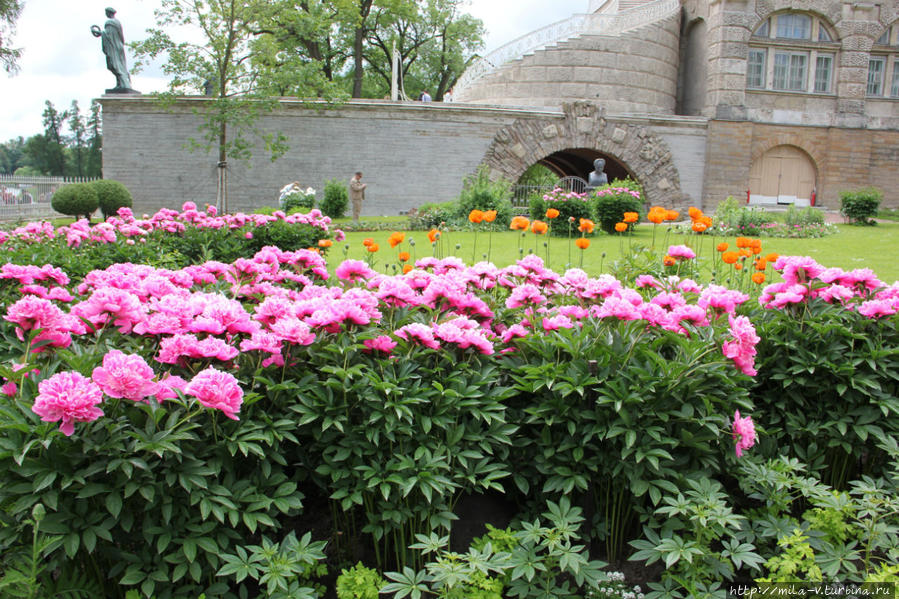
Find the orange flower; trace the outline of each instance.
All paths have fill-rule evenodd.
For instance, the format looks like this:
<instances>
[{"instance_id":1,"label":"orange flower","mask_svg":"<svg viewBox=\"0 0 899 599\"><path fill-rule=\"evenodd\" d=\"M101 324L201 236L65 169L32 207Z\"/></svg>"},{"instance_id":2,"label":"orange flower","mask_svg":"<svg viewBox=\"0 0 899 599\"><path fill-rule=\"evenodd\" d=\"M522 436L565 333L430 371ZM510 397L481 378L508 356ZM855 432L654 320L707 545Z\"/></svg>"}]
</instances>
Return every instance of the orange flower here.
<instances>
[{"instance_id":1,"label":"orange flower","mask_svg":"<svg viewBox=\"0 0 899 599\"><path fill-rule=\"evenodd\" d=\"M663 265L666 266L674 266L676 263L676 259L671 256L667 255L666 255L663 260Z\"/></svg>"},{"instance_id":2,"label":"orange flower","mask_svg":"<svg viewBox=\"0 0 899 599\"><path fill-rule=\"evenodd\" d=\"M697 219L697 221L702 223L706 225L707 227L711 227L713 223L712 217L704 215Z\"/></svg>"},{"instance_id":3,"label":"orange flower","mask_svg":"<svg viewBox=\"0 0 899 599\"><path fill-rule=\"evenodd\" d=\"M595 223L591 220L582 218L579 221L579 225L578 230L583 233L592 233L595 227Z\"/></svg>"},{"instance_id":4,"label":"orange flower","mask_svg":"<svg viewBox=\"0 0 899 599\"><path fill-rule=\"evenodd\" d=\"M708 227L704 222L697 220L692 223L692 230L698 233L704 232Z\"/></svg>"},{"instance_id":5,"label":"orange flower","mask_svg":"<svg viewBox=\"0 0 899 599\"><path fill-rule=\"evenodd\" d=\"M730 245L726 242L720 242L716 247L717 251L722 252L724 252L728 250L729 246Z\"/></svg>"},{"instance_id":6,"label":"orange flower","mask_svg":"<svg viewBox=\"0 0 899 599\"><path fill-rule=\"evenodd\" d=\"M636 212L625 212L623 215L623 222L628 223L635 223L639 221L639 214Z\"/></svg>"},{"instance_id":7,"label":"orange flower","mask_svg":"<svg viewBox=\"0 0 899 599\"><path fill-rule=\"evenodd\" d=\"M436 242L436 240L440 237L440 233L438 229L430 229L427 235L429 240L432 244Z\"/></svg>"},{"instance_id":8,"label":"orange flower","mask_svg":"<svg viewBox=\"0 0 899 599\"><path fill-rule=\"evenodd\" d=\"M530 225L530 221L526 217L520 216L516 216L511 219L510 229L515 230L519 230L523 231L528 229Z\"/></svg>"},{"instance_id":9,"label":"orange flower","mask_svg":"<svg viewBox=\"0 0 899 599\"><path fill-rule=\"evenodd\" d=\"M403 242L405 238L405 233L399 232L395 232L389 237L388 241L391 247L395 247Z\"/></svg>"},{"instance_id":10,"label":"orange flower","mask_svg":"<svg viewBox=\"0 0 899 599\"><path fill-rule=\"evenodd\" d=\"M743 264L741 263L736 263L733 267L737 270L742 270L743 268Z\"/></svg>"},{"instance_id":11,"label":"orange flower","mask_svg":"<svg viewBox=\"0 0 899 599\"><path fill-rule=\"evenodd\" d=\"M468 218L472 223L478 224L482 222L484 218L484 214L481 210L475 209L470 211Z\"/></svg>"},{"instance_id":12,"label":"orange flower","mask_svg":"<svg viewBox=\"0 0 899 599\"><path fill-rule=\"evenodd\" d=\"M764 283L766 278L764 273L762 272L756 272L751 277L753 282L757 284L761 284Z\"/></svg>"},{"instance_id":13,"label":"orange flower","mask_svg":"<svg viewBox=\"0 0 899 599\"><path fill-rule=\"evenodd\" d=\"M557 209L553 208L549 208L546 212L546 218L549 219L553 219L557 218L560 214L560 213Z\"/></svg>"},{"instance_id":14,"label":"orange flower","mask_svg":"<svg viewBox=\"0 0 899 599\"><path fill-rule=\"evenodd\" d=\"M484 211L483 216L485 222L492 223L496 218L497 214L497 210L487 210L489 211Z\"/></svg>"},{"instance_id":15,"label":"orange flower","mask_svg":"<svg viewBox=\"0 0 899 599\"><path fill-rule=\"evenodd\" d=\"M746 257L750 257L752 254L751 250L746 249L742 249L738 252L740 256Z\"/></svg>"},{"instance_id":16,"label":"orange flower","mask_svg":"<svg viewBox=\"0 0 899 599\"><path fill-rule=\"evenodd\" d=\"M665 220L669 221L673 221L677 220L679 216L679 212L674 210L666 210L665 213Z\"/></svg>"},{"instance_id":17,"label":"orange flower","mask_svg":"<svg viewBox=\"0 0 899 599\"><path fill-rule=\"evenodd\" d=\"M780 256L776 253L770 253L765 256L765 259L769 262L776 262L779 257Z\"/></svg>"},{"instance_id":18,"label":"orange flower","mask_svg":"<svg viewBox=\"0 0 899 599\"><path fill-rule=\"evenodd\" d=\"M650 211L647 216L647 219L654 224L658 224L662 223L665 219L665 213L658 211Z\"/></svg>"},{"instance_id":19,"label":"orange flower","mask_svg":"<svg viewBox=\"0 0 899 599\"><path fill-rule=\"evenodd\" d=\"M725 263L730 264L735 264L739 258L739 254L731 251L732 252L724 252L722 255L722 259Z\"/></svg>"},{"instance_id":20,"label":"orange flower","mask_svg":"<svg viewBox=\"0 0 899 599\"><path fill-rule=\"evenodd\" d=\"M584 250L588 248L590 244L590 240L582 237L575 240L575 244L579 249Z\"/></svg>"},{"instance_id":21,"label":"orange flower","mask_svg":"<svg viewBox=\"0 0 899 599\"><path fill-rule=\"evenodd\" d=\"M767 266L767 262L764 258L760 258L755 262L755 266L756 270L760 271L764 271Z\"/></svg>"},{"instance_id":22,"label":"orange flower","mask_svg":"<svg viewBox=\"0 0 899 599\"><path fill-rule=\"evenodd\" d=\"M614 227L616 232L623 232L627 230L628 228L628 224L624 222L617 222Z\"/></svg>"},{"instance_id":23,"label":"orange flower","mask_svg":"<svg viewBox=\"0 0 899 599\"><path fill-rule=\"evenodd\" d=\"M703 212L699 209L691 206L688 210L689 217L693 220L697 220L703 216Z\"/></svg>"},{"instance_id":24,"label":"orange flower","mask_svg":"<svg viewBox=\"0 0 899 599\"><path fill-rule=\"evenodd\" d=\"M407 274L409 272L413 270L413 266L410 264L405 264L403 267L403 271L402 269L403 274Z\"/></svg>"},{"instance_id":25,"label":"orange flower","mask_svg":"<svg viewBox=\"0 0 899 599\"><path fill-rule=\"evenodd\" d=\"M398 259L402 262L407 262L411 257L409 253L405 251L403 251L398 253Z\"/></svg>"},{"instance_id":26,"label":"orange flower","mask_svg":"<svg viewBox=\"0 0 899 599\"><path fill-rule=\"evenodd\" d=\"M372 243L367 246L367 250L372 253L374 253L378 251L380 246L376 243Z\"/></svg>"},{"instance_id":27,"label":"orange flower","mask_svg":"<svg viewBox=\"0 0 899 599\"><path fill-rule=\"evenodd\" d=\"M545 234L548 230L548 226L545 222L538 220L534 220L531 226L531 231L536 234L540 235Z\"/></svg>"},{"instance_id":28,"label":"orange flower","mask_svg":"<svg viewBox=\"0 0 899 599\"><path fill-rule=\"evenodd\" d=\"M752 253L757 255L761 253L762 249L761 242L761 240L757 239L753 240L752 239L752 243L750 247L751 247Z\"/></svg>"},{"instance_id":29,"label":"orange flower","mask_svg":"<svg viewBox=\"0 0 899 599\"><path fill-rule=\"evenodd\" d=\"M736 247L738 248L742 248L749 247L751 242L752 241L748 238L744 237L737 237L736 240Z\"/></svg>"},{"instance_id":30,"label":"orange flower","mask_svg":"<svg viewBox=\"0 0 899 599\"><path fill-rule=\"evenodd\" d=\"M333 244L332 240L328 239L322 239L318 241L318 246L322 248L328 248L332 246Z\"/></svg>"},{"instance_id":31,"label":"orange flower","mask_svg":"<svg viewBox=\"0 0 899 599\"><path fill-rule=\"evenodd\" d=\"M667 211L664 207L660 206L653 206L650 208L650 212L655 212L664 213Z\"/></svg>"},{"instance_id":32,"label":"orange flower","mask_svg":"<svg viewBox=\"0 0 899 599\"><path fill-rule=\"evenodd\" d=\"M365 238L362 243L367 248L374 244L374 240L371 238Z\"/></svg>"}]
</instances>

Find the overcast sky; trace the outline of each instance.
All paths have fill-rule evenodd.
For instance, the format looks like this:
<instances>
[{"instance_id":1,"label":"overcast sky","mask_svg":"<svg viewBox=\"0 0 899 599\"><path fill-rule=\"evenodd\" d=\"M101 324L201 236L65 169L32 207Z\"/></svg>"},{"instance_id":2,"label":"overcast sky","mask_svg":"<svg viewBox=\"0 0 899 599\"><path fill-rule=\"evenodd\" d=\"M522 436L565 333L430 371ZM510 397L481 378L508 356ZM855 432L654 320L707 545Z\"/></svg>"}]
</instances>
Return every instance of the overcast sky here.
<instances>
[{"instance_id":1,"label":"overcast sky","mask_svg":"<svg viewBox=\"0 0 899 599\"><path fill-rule=\"evenodd\" d=\"M157 0L25 0L24 9L17 23L16 34L11 45L23 49L19 74L10 77L0 70L0 143L18 136L28 137L42 131L41 117L45 101L50 100L59 111L70 107L72 100L77 100L83 114L88 114L91 99L101 96L105 89L114 87L115 77L106 69L99 39L90 35L90 25L97 24L102 28L106 18L104 10L108 6L115 8L124 30L126 42L144 39L146 28L155 24L153 12L161 3ZM587 10L589 0L470 0L467 12L483 20L487 29L486 50L490 51L533 30ZM163 90L166 82L148 72L132 75L132 87L144 93ZM133 63L130 51L128 57L129 65Z\"/></svg>"}]
</instances>

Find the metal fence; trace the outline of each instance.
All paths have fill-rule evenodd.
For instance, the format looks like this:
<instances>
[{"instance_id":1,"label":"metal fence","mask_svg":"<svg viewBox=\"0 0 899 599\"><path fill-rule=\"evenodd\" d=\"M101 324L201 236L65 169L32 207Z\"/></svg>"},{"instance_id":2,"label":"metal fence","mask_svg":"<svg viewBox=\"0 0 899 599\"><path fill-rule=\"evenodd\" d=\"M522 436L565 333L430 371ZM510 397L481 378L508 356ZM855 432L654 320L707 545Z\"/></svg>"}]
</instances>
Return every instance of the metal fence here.
<instances>
[{"instance_id":1,"label":"metal fence","mask_svg":"<svg viewBox=\"0 0 899 599\"><path fill-rule=\"evenodd\" d=\"M59 216L52 208L51 201L53 193L65 184L92 181L97 178L73 177L17 176L0 174L0 220L8 221L29 220Z\"/></svg>"}]
</instances>

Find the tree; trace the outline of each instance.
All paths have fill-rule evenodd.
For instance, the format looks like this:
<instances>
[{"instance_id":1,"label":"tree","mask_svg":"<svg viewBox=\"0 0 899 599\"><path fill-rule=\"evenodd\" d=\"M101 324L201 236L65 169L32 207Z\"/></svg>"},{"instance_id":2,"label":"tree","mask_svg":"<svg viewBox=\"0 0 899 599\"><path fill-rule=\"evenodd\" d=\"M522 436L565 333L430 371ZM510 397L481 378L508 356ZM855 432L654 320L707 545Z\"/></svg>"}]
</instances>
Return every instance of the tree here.
<instances>
[{"instance_id":1,"label":"tree","mask_svg":"<svg viewBox=\"0 0 899 599\"><path fill-rule=\"evenodd\" d=\"M100 103L96 100L92 100L90 116L87 121L88 135L87 144L88 148L87 153L86 169L88 177L102 177L102 135L101 126Z\"/></svg>"},{"instance_id":2,"label":"tree","mask_svg":"<svg viewBox=\"0 0 899 599\"><path fill-rule=\"evenodd\" d=\"M163 70L171 78L168 91L159 96L164 105L171 106L176 96L210 87L212 99L197 111L203 118L198 139L191 139L191 148L209 151L217 148L219 172L217 206L222 211L228 211L227 188L227 166L230 159L248 160L251 155L251 137L261 138L274 161L287 150L286 137L282 134L266 133L256 126L258 116L277 107L277 102L259 90L257 74L251 69L257 17L263 10L267 0L161 0L161 7L155 11L157 27L149 29L150 37L131 45L138 57L137 70L143 59L167 55ZM197 29L202 33L203 43L175 42L166 31L182 26Z\"/></svg>"},{"instance_id":3,"label":"tree","mask_svg":"<svg viewBox=\"0 0 899 599\"><path fill-rule=\"evenodd\" d=\"M68 123L70 134L68 138L68 146L70 158L69 165L71 174L78 177L85 177L87 170L87 157L88 151L87 132L85 122L80 110L77 100L73 100L68 115Z\"/></svg>"},{"instance_id":4,"label":"tree","mask_svg":"<svg viewBox=\"0 0 899 599\"><path fill-rule=\"evenodd\" d=\"M14 73L18 68L17 61L21 55L21 49L8 47L15 32L15 26L22 9L22 3L18 0L0 0L0 65L9 73Z\"/></svg>"},{"instance_id":5,"label":"tree","mask_svg":"<svg viewBox=\"0 0 899 599\"><path fill-rule=\"evenodd\" d=\"M45 103L43 115L44 132L28 139L25 144L25 153L28 157L31 166L33 166L45 175L56 176L64 176L66 167L65 146L62 130L69 115L65 112L59 113L48 99Z\"/></svg>"},{"instance_id":6,"label":"tree","mask_svg":"<svg viewBox=\"0 0 899 599\"><path fill-rule=\"evenodd\" d=\"M26 165L25 144L24 137L20 137L11 139L4 143L0 144L0 174L14 174L17 169Z\"/></svg>"}]
</instances>

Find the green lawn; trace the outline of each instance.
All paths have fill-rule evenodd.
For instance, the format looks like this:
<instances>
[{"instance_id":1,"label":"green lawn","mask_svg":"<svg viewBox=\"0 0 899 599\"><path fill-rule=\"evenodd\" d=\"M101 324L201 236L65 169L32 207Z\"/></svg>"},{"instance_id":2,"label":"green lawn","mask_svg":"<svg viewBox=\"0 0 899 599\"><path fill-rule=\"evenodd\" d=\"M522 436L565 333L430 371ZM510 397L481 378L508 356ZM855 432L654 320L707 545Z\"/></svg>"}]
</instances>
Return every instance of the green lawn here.
<instances>
[{"instance_id":1,"label":"green lawn","mask_svg":"<svg viewBox=\"0 0 899 599\"><path fill-rule=\"evenodd\" d=\"M763 254L774 252L785 255L808 255L823 265L849 269L869 267L883 280L890 283L899 279L899 253L895 244L899 241L899 222L883 222L873 227L838 225L839 233L819 239L787 239L763 238ZM513 231L493 232L490 242L490 261L501 267L513 263L520 255L519 242L525 253L535 249L545 260L547 248L542 244L549 242L549 267L562 273L569 266L579 266L580 252L567 239L539 237L529 233L524 237ZM400 249L411 252L413 260L435 254L425 232L407 232L405 241L400 248L390 249L388 241L391 231L349 232L345 241L334 245L330 252L331 258L341 260L345 257L364 260L368 254L361 242L366 238L372 238L381 247L375 255L375 268L383 272L393 264L397 264L396 254ZM583 268L592 275L608 272L610 263L625 255L637 246L649 247L653 242L652 225L640 224L633 236L623 237L600 234L591 238L591 246L583 252ZM488 233L446 232L439 249L446 255L456 255L468 263L484 260L488 250ZM659 226L654 243L660 254L670 245L688 244L703 257L711 256L717 243L727 240L733 248L734 238L687 236L669 233ZM406 223L397 220L398 231Z\"/></svg>"}]
</instances>

